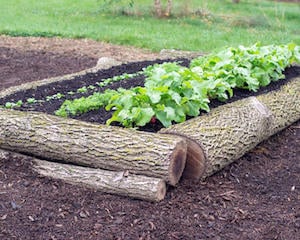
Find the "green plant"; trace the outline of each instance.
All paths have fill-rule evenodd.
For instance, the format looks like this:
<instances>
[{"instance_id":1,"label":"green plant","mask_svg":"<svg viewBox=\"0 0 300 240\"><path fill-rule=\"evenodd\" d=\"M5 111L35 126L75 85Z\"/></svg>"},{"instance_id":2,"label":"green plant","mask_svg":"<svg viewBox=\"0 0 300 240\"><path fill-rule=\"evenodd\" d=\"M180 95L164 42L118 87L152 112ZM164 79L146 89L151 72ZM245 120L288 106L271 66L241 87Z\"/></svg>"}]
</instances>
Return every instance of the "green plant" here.
<instances>
[{"instance_id":1,"label":"green plant","mask_svg":"<svg viewBox=\"0 0 300 240\"><path fill-rule=\"evenodd\" d=\"M228 48L220 52L206 56L197 58L192 61L189 68L181 66L176 63L170 63L156 64L143 69L146 76L144 88L139 86L128 90L121 88L117 90L107 90L103 93L95 93L89 97L77 99L72 101L65 101L56 114L60 116L74 115L103 107L108 111L113 110L113 115L106 123L119 122L125 127L144 126L149 122L157 119L166 127L170 126L173 122L184 122L187 116L198 116L201 110L209 111L209 100L214 99L224 101L233 95L233 88L242 88L255 91L261 87L267 85L272 81L276 81L283 78L283 70L293 62L300 62L300 47L294 44L261 46L258 44L248 47Z\"/></svg>"},{"instance_id":2,"label":"green plant","mask_svg":"<svg viewBox=\"0 0 300 240\"><path fill-rule=\"evenodd\" d=\"M22 100L20 100L16 102L6 102L5 104L5 108L12 109L10 108L21 107L23 103Z\"/></svg>"},{"instance_id":3,"label":"green plant","mask_svg":"<svg viewBox=\"0 0 300 240\"><path fill-rule=\"evenodd\" d=\"M27 101L27 103L32 104L37 102L38 101L34 98L28 98Z\"/></svg>"},{"instance_id":4,"label":"green plant","mask_svg":"<svg viewBox=\"0 0 300 240\"><path fill-rule=\"evenodd\" d=\"M86 86L84 86L82 87L78 89L77 88L77 93L84 93L88 92L88 90Z\"/></svg>"},{"instance_id":5,"label":"green plant","mask_svg":"<svg viewBox=\"0 0 300 240\"><path fill-rule=\"evenodd\" d=\"M102 82L98 82L94 85L98 85L100 87L105 87L114 82L120 81L128 79L133 78L143 73L140 71L138 72L130 74L126 73L110 78L104 79L103 78ZM52 100L65 98L66 96L61 93L57 93L50 96L46 96L45 100L37 100L34 98L29 98L25 101L29 104L34 104L38 102L50 101ZM76 94L76 92L78 93L86 94L89 90L94 91L97 87L93 85L88 85L90 86L84 86L80 88L75 92L71 91L67 92L68 93L66 94L71 96ZM6 104L6 108L12 108L21 107L24 103L20 100L15 103L13 102L7 102Z\"/></svg>"},{"instance_id":6,"label":"green plant","mask_svg":"<svg viewBox=\"0 0 300 240\"><path fill-rule=\"evenodd\" d=\"M111 78L104 79L100 82L97 82L96 85L98 85L100 87L105 87L114 82L116 82L129 79L136 77L139 75L143 74L143 72L141 71L138 72L130 74L126 73L125 73L121 75L115 76Z\"/></svg>"},{"instance_id":7,"label":"green plant","mask_svg":"<svg viewBox=\"0 0 300 240\"><path fill-rule=\"evenodd\" d=\"M46 96L46 101L50 101L56 99L60 99L65 97L65 95L61 93L57 93L55 94L50 96Z\"/></svg>"}]
</instances>

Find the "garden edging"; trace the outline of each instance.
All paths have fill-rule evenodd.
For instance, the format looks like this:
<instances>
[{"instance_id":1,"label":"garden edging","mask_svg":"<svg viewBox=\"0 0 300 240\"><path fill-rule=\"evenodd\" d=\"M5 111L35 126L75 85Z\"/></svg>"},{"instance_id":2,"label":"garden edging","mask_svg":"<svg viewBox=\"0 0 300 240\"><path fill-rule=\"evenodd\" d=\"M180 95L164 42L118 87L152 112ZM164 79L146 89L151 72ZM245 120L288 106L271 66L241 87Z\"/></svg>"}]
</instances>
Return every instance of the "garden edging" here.
<instances>
[{"instance_id":1,"label":"garden edging","mask_svg":"<svg viewBox=\"0 0 300 240\"><path fill-rule=\"evenodd\" d=\"M159 134L138 133L138 135L151 135L152 142L163 149L159 141L160 135L163 139L167 138L173 147L180 142L187 145L187 150L180 146L180 158L176 159L183 164L175 167L178 176L176 180L171 180L166 177L154 175L150 182L156 177L158 185L163 186L162 181L174 185L178 182L182 172L185 177L196 179L207 177L240 157L263 140L296 121L300 118L300 96L296 93L300 91L299 77L284 85L280 90L230 103L214 109L209 113L163 130ZM40 149L38 154L33 152L35 147L31 149L26 146L20 151L23 142L19 140L19 128L28 131L26 141L30 141L32 127L28 120L37 115L42 116L46 119L59 119L59 118L40 113L22 112L24 122L14 122L15 117L19 116L20 112L13 110L1 110L1 117L0 148L25 153L36 156L42 159L49 159L49 157L41 155L49 152ZM104 69L99 66L76 73L17 86L0 92L0 98L22 90L26 90L58 81L70 81L76 76ZM147 200L156 201L162 200L165 194L162 186L150 197L144 197L131 191L129 186L121 191L107 191L109 192ZM60 163L51 164L44 161L36 161L36 168L40 174L58 178L64 174L51 175L54 168L65 166ZM107 171L117 171L123 174L119 179L115 177L116 181L120 183L130 176L145 175L141 173L137 173L132 170L128 172L128 167L122 168L111 168ZM80 182L77 166L74 166L74 170L67 171L70 180L72 177L71 173L77 173L74 178L79 179L76 184L84 182L87 177L83 176ZM87 163L77 163L77 155L74 160L53 158L61 161L70 162L82 165ZM119 131L118 129L102 125L105 131ZM135 131L125 130L130 138L135 135ZM49 147L48 141L44 141L45 146L56 150L55 145ZM67 121L62 121L57 125L68 124ZM91 187L97 188L96 184L86 184ZM96 170L84 167L87 172ZM170 156L176 147L175 147L166 155ZM146 162L148 161L146 154L142 159ZM54 166L43 172L41 169L47 169L47 166ZM82 123L88 128L93 125ZM127 157L128 152L119 158ZM14 141L10 141L12 136L16 137ZM98 186L99 190L106 191L105 189ZM47 132L40 131L41 136ZM47 128L51 131L51 123ZM226 144L218 144L218 140ZM163 193L158 197L157 192ZM164 154L158 150L160 156ZM204 132L203 125L207 126ZM99 179L94 182L99 184ZM248 141L244 141L248 135ZM153 168L158 167L154 163ZM78 146L83 144L79 141ZM67 177L62 179L67 181ZM153 151L149 148L148 152ZM185 166L185 157L187 162ZM137 179L132 181L136 183Z\"/></svg>"}]
</instances>

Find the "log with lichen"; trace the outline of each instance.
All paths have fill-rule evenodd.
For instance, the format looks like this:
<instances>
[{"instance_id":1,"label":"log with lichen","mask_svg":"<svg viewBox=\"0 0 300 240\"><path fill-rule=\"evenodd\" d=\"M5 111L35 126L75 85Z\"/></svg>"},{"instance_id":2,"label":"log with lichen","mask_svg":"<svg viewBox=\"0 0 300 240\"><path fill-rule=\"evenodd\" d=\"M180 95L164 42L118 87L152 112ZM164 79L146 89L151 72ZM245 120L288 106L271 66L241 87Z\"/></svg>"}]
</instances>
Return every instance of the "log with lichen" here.
<instances>
[{"instance_id":1,"label":"log with lichen","mask_svg":"<svg viewBox=\"0 0 300 240\"><path fill-rule=\"evenodd\" d=\"M194 118L183 123L174 125L166 129L161 130L160 133L165 133L187 137L197 142L202 148L205 154L206 162L206 168L202 178L209 176L236 160L259 143L300 118L300 77L293 79L279 89L256 97L251 97L215 108L210 113ZM189 171L184 171L187 176Z\"/></svg>"},{"instance_id":2,"label":"log with lichen","mask_svg":"<svg viewBox=\"0 0 300 240\"><path fill-rule=\"evenodd\" d=\"M125 171L111 171L86 167L76 166L69 164L56 163L56 162L43 161L35 159L33 169L41 175L52 178L62 180L68 183L85 187L91 188L91 189L107 193L113 194L155 202L163 200L166 194L166 184L164 180L156 178L133 174Z\"/></svg>"},{"instance_id":3,"label":"log with lichen","mask_svg":"<svg viewBox=\"0 0 300 240\"><path fill-rule=\"evenodd\" d=\"M128 171L134 174L142 175L159 178L164 180L171 185L176 185L182 174L186 161L187 142L184 138L169 135L140 132L135 130L103 125L89 123L72 119L66 119L47 114L32 112L25 112L13 110L8 110L0 108L0 148L27 154L41 158L56 161L61 161L79 165L118 171Z\"/></svg>"},{"instance_id":4,"label":"log with lichen","mask_svg":"<svg viewBox=\"0 0 300 240\"><path fill-rule=\"evenodd\" d=\"M300 119L300 77L296 77L291 80L285 84L278 90L257 96L257 99L262 103L272 112L273 120L269 136L285 128Z\"/></svg>"}]
</instances>

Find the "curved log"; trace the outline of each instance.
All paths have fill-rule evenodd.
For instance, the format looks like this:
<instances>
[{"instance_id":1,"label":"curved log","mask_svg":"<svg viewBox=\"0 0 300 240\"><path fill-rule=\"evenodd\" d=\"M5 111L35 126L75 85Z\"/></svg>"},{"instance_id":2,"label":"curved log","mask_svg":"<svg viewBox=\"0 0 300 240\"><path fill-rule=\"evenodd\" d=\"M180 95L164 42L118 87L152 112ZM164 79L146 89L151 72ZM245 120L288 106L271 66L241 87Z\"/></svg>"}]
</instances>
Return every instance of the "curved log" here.
<instances>
[{"instance_id":1,"label":"curved log","mask_svg":"<svg viewBox=\"0 0 300 240\"><path fill-rule=\"evenodd\" d=\"M161 179L132 174L124 172L117 172L78 166L38 160L34 160L34 170L38 172L41 175L56 179L62 180L68 183L87 187L107 193L115 194L144 200L157 202L163 200L166 194L166 183Z\"/></svg>"},{"instance_id":2,"label":"curved log","mask_svg":"<svg viewBox=\"0 0 300 240\"><path fill-rule=\"evenodd\" d=\"M41 113L10 110L0 108L0 147L5 149L27 154L45 159L68 162L79 165L110 170L123 171L127 170L132 173L161 178L171 185L176 185L182 174L186 162L187 146L185 139L178 137L162 134L147 133L129 129L89 123L71 119L67 119Z\"/></svg>"}]
</instances>

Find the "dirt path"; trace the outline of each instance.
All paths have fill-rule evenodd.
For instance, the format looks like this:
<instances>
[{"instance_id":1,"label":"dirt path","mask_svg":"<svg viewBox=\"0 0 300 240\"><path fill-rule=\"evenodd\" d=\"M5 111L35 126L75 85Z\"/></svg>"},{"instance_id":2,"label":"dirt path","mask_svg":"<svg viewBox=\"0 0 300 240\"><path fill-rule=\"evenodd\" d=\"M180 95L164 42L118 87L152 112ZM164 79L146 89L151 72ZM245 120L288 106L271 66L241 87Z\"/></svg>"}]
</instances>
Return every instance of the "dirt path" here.
<instances>
[{"instance_id":1,"label":"dirt path","mask_svg":"<svg viewBox=\"0 0 300 240\"><path fill-rule=\"evenodd\" d=\"M31 169L30 157L25 157L10 153L0 151L0 239L100 239L283 239L287 240L300 239L300 161L300 123L299 121L282 132L272 137L247 154L238 161L204 182L191 185L187 182L181 182L177 188L170 189L165 200L159 203L150 203L106 194L37 176ZM135 49L83 40L73 40L30 38L10 38L1 36L0 41L0 89L27 81L65 74L94 66L100 56L112 56L118 59L135 60L156 58L155 54Z\"/></svg>"}]
</instances>

